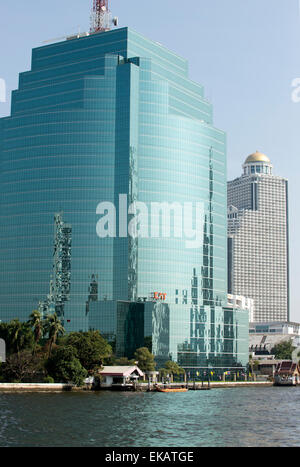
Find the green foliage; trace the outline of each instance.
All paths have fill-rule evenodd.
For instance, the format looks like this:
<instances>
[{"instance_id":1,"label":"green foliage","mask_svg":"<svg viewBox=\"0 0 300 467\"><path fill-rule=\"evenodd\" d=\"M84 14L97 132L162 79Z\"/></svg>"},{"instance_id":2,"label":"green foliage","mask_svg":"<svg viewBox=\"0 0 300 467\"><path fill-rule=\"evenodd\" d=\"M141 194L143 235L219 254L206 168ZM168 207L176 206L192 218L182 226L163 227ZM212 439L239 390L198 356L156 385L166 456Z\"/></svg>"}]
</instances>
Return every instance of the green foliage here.
<instances>
[{"instance_id":1,"label":"green foliage","mask_svg":"<svg viewBox=\"0 0 300 467\"><path fill-rule=\"evenodd\" d=\"M185 373L184 369L180 367L177 363L170 360L165 363L164 368L167 372L167 373L178 376Z\"/></svg>"},{"instance_id":2,"label":"green foliage","mask_svg":"<svg viewBox=\"0 0 300 467\"><path fill-rule=\"evenodd\" d=\"M101 335L99 331L89 331L87 332L73 332L68 335L65 341L66 345L72 347L76 349L77 357L84 368L88 370L92 370L96 367L98 367L102 365L104 359L110 357L112 354L112 348L107 342Z\"/></svg>"},{"instance_id":3,"label":"green foliage","mask_svg":"<svg viewBox=\"0 0 300 467\"><path fill-rule=\"evenodd\" d=\"M113 365L120 366L128 366L135 365L135 360L133 359L130 360L126 357L122 357L120 358L115 358L113 362Z\"/></svg>"},{"instance_id":4,"label":"green foliage","mask_svg":"<svg viewBox=\"0 0 300 467\"><path fill-rule=\"evenodd\" d=\"M282 360L291 360L292 358L292 353L295 349L295 348L292 344L291 340L287 341L285 341L276 345L271 351L271 353L275 355L275 359Z\"/></svg>"},{"instance_id":5,"label":"green foliage","mask_svg":"<svg viewBox=\"0 0 300 467\"><path fill-rule=\"evenodd\" d=\"M48 375L48 377L47 375L44 379L44 383L53 384L55 382L53 378L52 377Z\"/></svg>"},{"instance_id":6,"label":"green foliage","mask_svg":"<svg viewBox=\"0 0 300 467\"><path fill-rule=\"evenodd\" d=\"M52 348L54 344L55 344L58 337L64 335L65 331L65 330L59 318L56 313L51 314L53 315L47 315L44 325L44 329L46 334L48 334L49 344L49 357L51 354Z\"/></svg>"},{"instance_id":7,"label":"green foliage","mask_svg":"<svg viewBox=\"0 0 300 467\"><path fill-rule=\"evenodd\" d=\"M144 372L151 371L155 371L156 362L154 360L154 356L146 347L142 347L138 349L137 349L134 355L136 361L138 361L138 367Z\"/></svg>"},{"instance_id":8,"label":"green foliage","mask_svg":"<svg viewBox=\"0 0 300 467\"><path fill-rule=\"evenodd\" d=\"M33 329L35 341L37 343L39 342L43 335L44 328L44 324L43 317L41 312L37 310L34 310L31 314L29 318L28 324Z\"/></svg>"},{"instance_id":9,"label":"green foliage","mask_svg":"<svg viewBox=\"0 0 300 467\"><path fill-rule=\"evenodd\" d=\"M165 378L170 375L170 372L165 368L160 368L159 371L161 379L162 377Z\"/></svg>"},{"instance_id":10,"label":"green foliage","mask_svg":"<svg viewBox=\"0 0 300 467\"><path fill-rule=\"evenodd\" d=\"M253 362L253 366L252 367L254 371L258 371L259 369L259 362L260 361L256 360Z\"/></svg>"},{"instance_id":11,"label":"green foliage","mask_svg":"<svg viewBox=\"0 0 300 467\"><path fill-rule=\"evenodd\" d=\"M77 352L75 348L71 346L66 346L64 347L59 347L54 350L51 357L48 360L46 364L46 369L49 375L57 382L67 383L70 382L74 383L77 386L81 386L85 377L86 377L88 373L86 369L82 366L77 356Z\"/></svg>"},{"instance_id":12,"label":"green foliage","mask_svg":"<svg viewBox=\"0 0 300 467\"><path fill-rule=\"evenodd\" d=\"M251 374L252 373L259 370L259 362L258 360L254 360L251 354L249 356L249 361L248 368L250 372L251 370Z\"/></svg>"},{"instance_id":13,"label":"green foliage","mask_svg":"<svg viewBox=\"0 0 300 467\"><path fill-rule=\"evenodd\" d=\"M74 332L64 337L65 331L59 318L55 313L43 319L39 311L33 310L27 323L22 323L18 320L14 320L9 323L0 323L0 338L5 340L7 348L7 362L0 365L0 381L16 381L33 380L38 377L44 379L44 374L49 373L44 382L72 382L77 385L81 385L88 372L92 374L101 366L106 359L114 359L111 347L98 331L80 332ZM42 344L44 334L50 348L44 350L38 343ZM123 364L132 364L126 359Z\"/></svg>"},{"instance_id":14,"label":"green foliage","mask_svg":"<svg viewBox=\"0 0 300 467\"><path fill-rule=\"evenodd\" d=\"M23 323L16 319L8 323L0 323L0 338L4 339L6 343L6 349L7 355L11 355L19 352L26 349L33 350L34 346L34 336L33 332L28 323Z\"/></svg>"},{"instance_id":15,"label":"green foliage","mask_svg":"<svg viewBox=\"0 0 300 467\"><path fill-rule=\"evenodd\" d=\"M23 350L11 355L7 358L6 363L3 364L1 368L2 376L5 381L12 382L16 381L21 382L26 379L32 380L36 374L42 372L43 368L43 363L41 359L35 355L29 350Z\"/></svg>"}]
</instances>

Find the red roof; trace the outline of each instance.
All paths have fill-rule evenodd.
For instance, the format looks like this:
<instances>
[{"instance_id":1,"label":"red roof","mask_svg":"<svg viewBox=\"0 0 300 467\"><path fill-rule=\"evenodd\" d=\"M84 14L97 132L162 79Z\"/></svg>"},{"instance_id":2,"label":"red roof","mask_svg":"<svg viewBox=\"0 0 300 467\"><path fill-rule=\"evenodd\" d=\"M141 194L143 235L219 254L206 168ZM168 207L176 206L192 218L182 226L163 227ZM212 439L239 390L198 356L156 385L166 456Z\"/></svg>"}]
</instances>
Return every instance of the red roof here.
<instances>
[{"instance_id":1,"label":"red roof","mask_svg":"<svg viewBox=\"0 0 300 467\"><path fill-rule=\"evenodd\" d=\"M289 361L283 361L279 363L278 363L275 370L277 374L287 373L290 374L294 374L297 370L300 374L299 367L295 362Z\"/></svg>"}]
</instances>

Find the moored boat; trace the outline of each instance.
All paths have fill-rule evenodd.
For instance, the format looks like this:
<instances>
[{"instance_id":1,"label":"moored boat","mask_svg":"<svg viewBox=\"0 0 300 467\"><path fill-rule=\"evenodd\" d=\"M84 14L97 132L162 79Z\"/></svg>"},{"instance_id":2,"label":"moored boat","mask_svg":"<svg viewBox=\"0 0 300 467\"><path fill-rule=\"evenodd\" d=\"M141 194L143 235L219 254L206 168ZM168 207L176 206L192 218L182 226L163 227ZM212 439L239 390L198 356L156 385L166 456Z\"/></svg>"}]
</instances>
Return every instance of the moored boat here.
<instances>
[{"instance_id":1,"label":"moored boat","mask_svg":"<svg viewBox=\"0 0 300 467\"><path fill-rule=\"evenodd\" d=\"M156 391L159 392L186 392L189 390L186 388L162 388L156 385L155 388Z\"/></svg>"},{"instance_id":2,"label":"moored boat","mask_svg":"<svg viewBox=\"0 0 300 467\"><path fill-rule=\"evenodd\" d=\"M298 364L292 361L282 361L277 364L275 371L274 378L274 386L295 386L300 383L300 368Z\"/></svg>"},{"instance_id":3,"label":"moored boat","mask_svg":"<svg viewBox=\"0 0 300 467\"><path fill-rule=\"evenodd\" d=\"M288 375L290 376L284 376L286 375L281 376L277 375L274 378L274 386L296 386L297 383L296 382L295 377Z\"/></svg>"}]
</instances>

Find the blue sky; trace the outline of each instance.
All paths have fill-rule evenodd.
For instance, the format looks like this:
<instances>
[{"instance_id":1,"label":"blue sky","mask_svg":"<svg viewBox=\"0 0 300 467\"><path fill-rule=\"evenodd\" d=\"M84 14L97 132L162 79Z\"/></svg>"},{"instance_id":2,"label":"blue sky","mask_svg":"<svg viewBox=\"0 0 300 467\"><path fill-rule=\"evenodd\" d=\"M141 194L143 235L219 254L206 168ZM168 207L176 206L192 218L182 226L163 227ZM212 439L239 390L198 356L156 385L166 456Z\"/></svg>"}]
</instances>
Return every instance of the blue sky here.
<instances>
[{"instance_id":1,"label":"blue sky","mask_svg":"<svg viewBox=\"0 0 300 467\"><path fill-rule=\"evenodd\" d=\"M158 2L142 0L111 0L111 10L119 19L119 27L128 26L150 38L161 43L189 61L190 78L204 85L207 97L214 105L214 124L227 132L228 144L228 178L231 179L241 174L241 164L250 153L260 150L269 156L274 166L274 172L289 179L291 264L291 319L300 323L300 308L298 304L298 285L300 281L300 219L298 206L300 198L300 104L292 101L292 81L300 76L300 15L299 0L162 0ZM0 103L0 117L9 114L9 93L18 86L18 73L30 69L31 48L43 45L43 41L61 37L80 30L85 31L89 29L89 17L92 0L15 0L11 2L0 0L0 78L5 79L7 87L7 103Z\"/></svg>"}]
</instances>

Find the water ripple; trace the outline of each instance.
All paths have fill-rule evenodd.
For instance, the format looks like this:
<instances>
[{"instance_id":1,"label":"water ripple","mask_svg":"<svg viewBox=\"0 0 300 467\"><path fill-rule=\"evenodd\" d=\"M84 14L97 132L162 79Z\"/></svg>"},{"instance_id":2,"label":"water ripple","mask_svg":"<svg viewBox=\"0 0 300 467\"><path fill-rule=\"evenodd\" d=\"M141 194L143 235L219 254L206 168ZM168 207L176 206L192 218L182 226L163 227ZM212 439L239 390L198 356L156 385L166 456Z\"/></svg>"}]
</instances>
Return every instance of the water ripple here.
<instances>
[{"instance_id":1,"label":"water ripple","mask_svg":"<svg viewBox=\"0 0 300 467\"><path fill-rule=\"evenodd\" d=\"M246 388L216 389L209 391L190 391L186 393L171 394L155 393L127 393L105 392L38 394L0 394L0 446L93 446L116 447L128 446L137 447L232 447L267 447L300 446L300 427L298 422L300 414L300 387L296 388Z\"/></svg>"}]
</instances>

